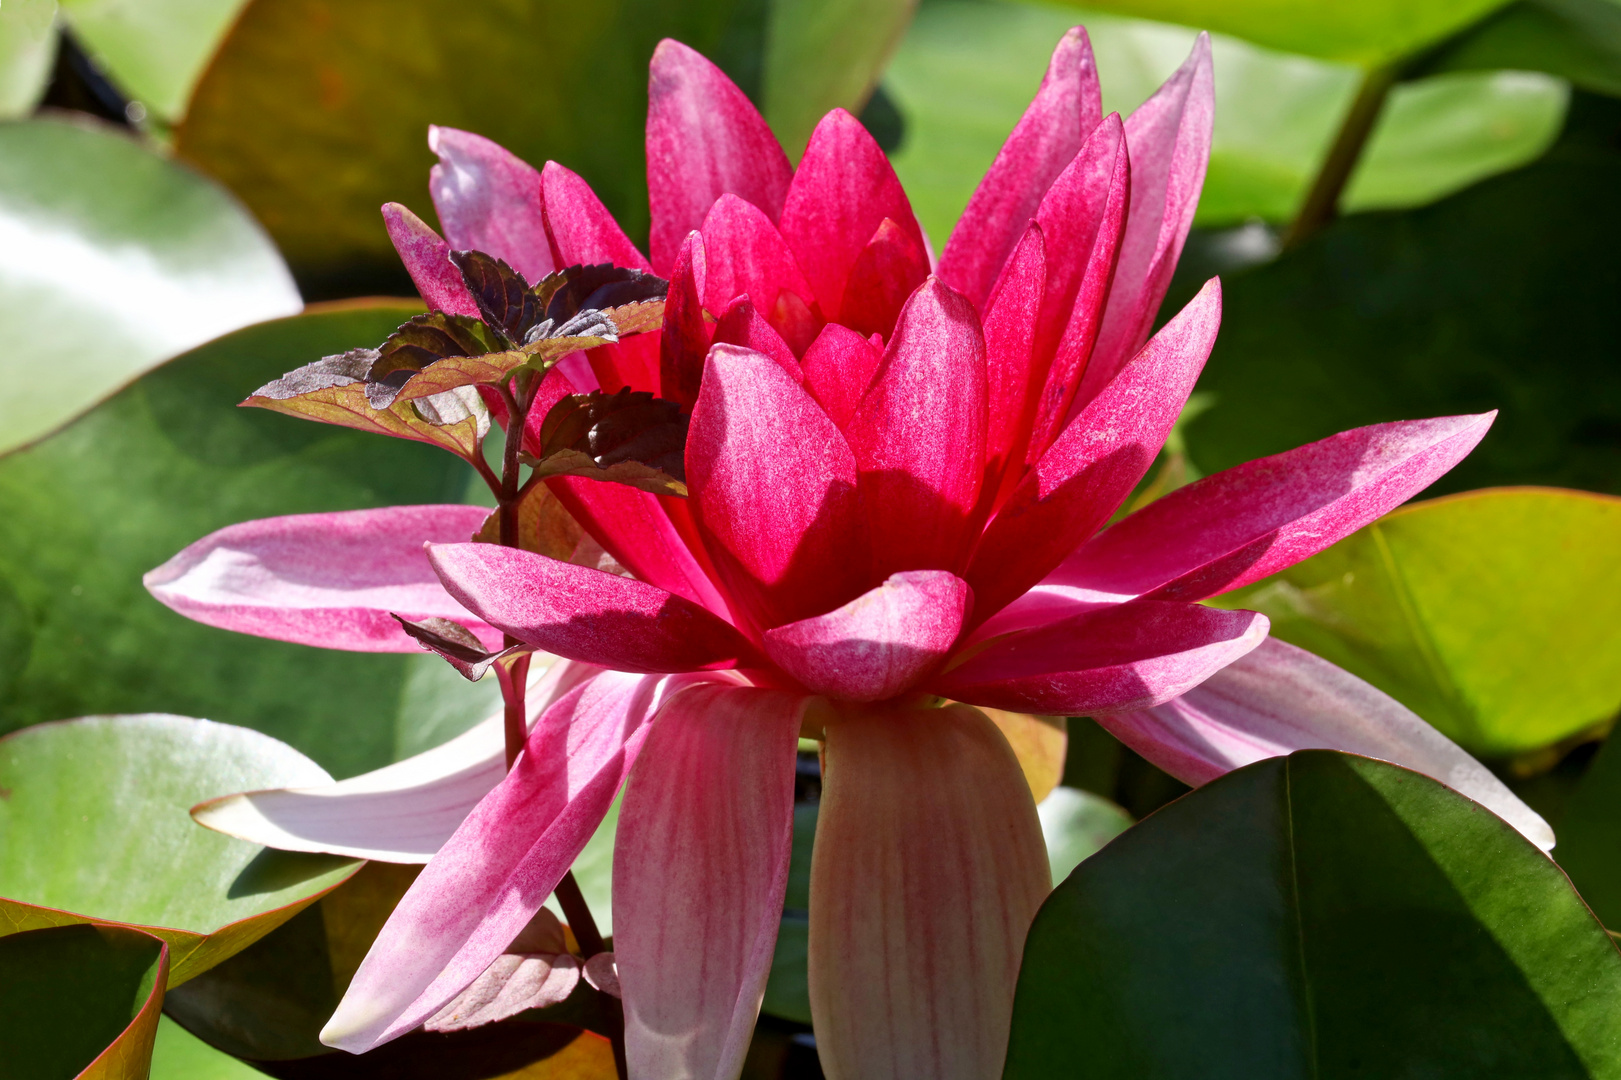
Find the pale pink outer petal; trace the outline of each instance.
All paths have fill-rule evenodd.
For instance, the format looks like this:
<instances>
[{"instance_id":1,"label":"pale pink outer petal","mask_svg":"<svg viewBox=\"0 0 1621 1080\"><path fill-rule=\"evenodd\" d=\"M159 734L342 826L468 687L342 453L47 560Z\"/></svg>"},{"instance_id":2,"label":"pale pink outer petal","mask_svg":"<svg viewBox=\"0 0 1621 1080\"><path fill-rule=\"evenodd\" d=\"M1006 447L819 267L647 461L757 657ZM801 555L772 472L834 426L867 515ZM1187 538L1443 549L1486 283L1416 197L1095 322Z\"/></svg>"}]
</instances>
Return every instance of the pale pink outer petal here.
<instances>
[{"instance_id":1,"label":"pale pink outer petal","mask_svg":"<svg viewBox=\"0 0 1621 1080\"><path fill-rule=\"evenodd\" d=\"M1428 775L1493 811L1545 851L1555 846L1553 830L1485 767L1410 710L1371 685L1313 654L1275 639L1271 639L1182 696L1156 707L1098 717L1101 724L1147 760L1189 784L1200 785L1229 771L1263 759L1306 749L1329 749L1383 759Z\"/></svg>"},{"instance_id":2,"label":"pale pink outer petal","mask_svg":"<svg viewBox=\"0 0 1621 1080\"><path fill-rule=\"evenodd\" d=\"M479 543L430 545L427 556L449 592L461 603L501 630L540 650L618 670L648 673L728 668L757 657L755 650L734 627L698 604L647 583L517 549Z\"/></svg>"},{"instance_id":3,"label":"pale pink outer petal","mask_svg":"<svg viewBox=\"0 0 1621 1080\"><path fill-rule=\"evenodd\" d=\"M247 841L283 850L325 853L397 863L425 863L445 844L472 809L506 776L504 721L499 713L440 746L373 772L320 786L255 791L208 800L192 808L192 817L201 825ZM536 654L526 701L531 724L562 696L602 669Z\"/></svg>"},{"instance_id":4,"label":"pale pink outer petal","mask_svg":"<svg viewBox=\"0 0 1621 1080\"><path fill-rule=\"evenodd\" d=\"M704 289L704 306L713 314L723 313L737 296L747 294L758 312L774 312L781 292L787 290L809 304L814 296L785 240L765 212L736 195L726 194L717 199L703 220L701 231L705 245L707 274Z\"/></svg>"},{"instance_id":5,"label":"pale pink outer petal","mask_svg":"<svg viewBox=\"0 0 1621 1080\"><path fill-rule=\"evenodd\" d=\"M501 633L472 615L444 590L422 550L424 542L463 542L479 529L489 510L469 505L428 505L288 516L230 525L195 542L142 578L153 597L188 618L212 626L274 639L329 648L371 652L417 652L422 647L402 631L391 613L413 620L437 617L452 619L471 629L489 649L502 648Z\"/></svg>"},{"instance_id":6,"label":"pale pink outer petal","mask_svg":"<svg viewBox=\"0 0 1621 1080\"><path fill-rule=\"evenodd\" d=\"M792 838L795 749L807 697L740 686L692 686L669 700L655 719L645 749L627 783L616 836L614 861L615 961L624 1010L626 1052L631 1076L732 1079L739 1076L764 992L783 908Z\"/></svg>"},{"instance_id":7,"label":"pale pink outer petal","mask_svg":"<svg viewBox=\"0 0 1621 1080\"><path fill-rule=\"evenodd\" d=\"M1049 867L1036 810L1016 756L994 724L979 710L955 704L938 709L906 709L882 705L829 722L810 891L809 992L819 1055L828 1080L993 1080L1002 1073L1023 946L1032 919L1050 888Z\"/></svg>"},{"instance_id":8,"label":"pale pink outer petal","mask_svg":"<svg viewBox=\"0 0 1621 1080\"><path fill-rule=\"evenodd\" d=\"M764 648L772 660L810 690L844 700L870 702L897 696L915 685L947 656L972 606L972 594L963 580L945 571L914 571L894 574L881 585L830 613L771 629L764 634Z\"/></svg>"},{"instance_id":9,"label":"pale pink outer petal","mask_svg":"<svg viewBox=\"0 0 1621 1080\"><path fill-rule=\"evenodd\" d=\"M483 972L533 918L603 819L646 737L646 720L683 680L606 672L576 688L555 704L534 728L514 769L474 809L418 877L385 924L320 1037L325 1044L359 1054L409 1031L437 1012Z\"/></svg>"},{"instance_id":10,"label":"pale pink outer petal","mask_svg":"<svg viewBox=\"0 0 1621 1080\"><path fill-rule=\"evenodd\" d=\"M985 345L978 314L968 299L931 277L907 301L872 384L845 431L860 471L861 494L871 535L874 581L903 570L944 569L959 573L966 558L972 515L982 482L987 412Z\"/></svg>"},{"instance_id":11,"label":"pale pink outer petal","mask_svg":"<svg viewBox=\"0 0 1621 1080\"><path fill-rule=\"evenodd\" d=\"M1196 605L1157 601L1138 601L1128 604L1106 605L1049 625L1006 635L968 653L969 658L927 683L932 691L970 704L1042 715L1090 715L1159 705L1191 689L1217 671L1258 647L1270 628L1266 617L1252 611L1226 611Z\"/></svg>"},{"instance_id":12,"label":"pale pink outer petal","mask_svg":"<svg viewBox=\"0 0 1621 1080\"><path fill-rule=\"evenodd\" d=\"M1104 391L1081 411L1014 490L982 536L965 576L975 591L978 620L983 621L1033 587L1106 522L1147 471L1177 419L1214 344L1220 321L1221 297L1218 279L1214 279L1153 339Z\"/></svg>"},{"instance_id":13,"label":"pale pink outer petal","mask_svg":"<svg viewBox=\"0 0 1621 1080\"><path fill-rule=\"evenodd\" d=\"M848 425L880 364L883 353L868 338L840 324L828 323L807 349L800 363L806 386L840 430Z\"/></svg>"},{"instance_id":14,"label":"pale pink outer petal","mask_svg":"<svg viewBox=\"0 0 1621 1080\"><path fill-rule=\"evenodd\" d=\"M552 261L541 202L541 179L539 171L487 138L454 128L429 126L429 146L441 159L430 171L429 189L448 243L457 250L478 250L507 262L533 285L556 268Z\"/></svg>"},{"instance_id":15,"label":"pale pink outer petal","mask_svg":"<svg viewBox=\"0 0 1621 1080\"><path fill-rule=\"evenodd\" d=\"M449 260L450 245L409 209L398 203L388 203L381 208L390 239L423 299L430 309L478 318L479 313L456 268Z\"/></svg>"},{"instance_id":16,"label":"pale pink outer petal","mask_svg":"<svg viewBox=\"0 0 1621 1080\"><path fill-rule=\"evenodd\" d=\"M548 161L542 171L542 195L546 228L554 264L559 267L583 264L609 263L634 269L651 270L651 265L625 234L611 214L582 178L558 163Z\"/></svg>"},{"instance_id":17,"label":"pale pink outer petal","mask_svg":"<svg viewBox=\"0 0 1621 1080\"><path fill-rule=\"evenodd\" d=\"M1076 551L1044 583L1106 592L1190 601L1245 586L1317 553L1391 510L1447 472L1480 442L1496 417L1492 413L1380 424L1343 432L1320 441L1217 473L1173 492L1110 527Z\"/></svg>"},{"instance_id":18,"label":"pale pink outer petal","mask_svg":"<svg viewBox=\"0 0 1621 1080\"><path fill-rule=\"evenodd\" d=\"M1086 31L1077 25L1066 33L1054 50L1040 88L969 201L940 258L938 275L984 310L1001 271L1049 187L1063 171L1102 118L1100 91L1094 58Z\"/></svg>"},{"instance_id":19,"label":"pale pink outer petal","mask_svg":"<svg viewBox=\"0 0 1621 1080\"><path fill-rule=\"evenodd\" d=\"M1116 275L1090 364L1075 400L1077 409L1097 394L1147 338L1170 281L1195 214L1208 163L1215 106L1209 35L1201 32L1187 61L1124 123L1131 162L1130 208Z\"/></svg>"},{"instance_id":20,"label":"pale pink outer petal","mask_svg":"<svg viewBox=\"0 0 1621 1080\"><path fill-rule=\"evenodd\" d=\"M654 264L662 274L673 264L677 249L688 232L699 227L717 198L731 192L756 206L774 222L780 215L794 169L767 123L744 94L719 68L692 48L667 38L656 47L649 71L649 106L646 133L647 174L651 217L650 248Z\"/></svg>"}]
</instances>

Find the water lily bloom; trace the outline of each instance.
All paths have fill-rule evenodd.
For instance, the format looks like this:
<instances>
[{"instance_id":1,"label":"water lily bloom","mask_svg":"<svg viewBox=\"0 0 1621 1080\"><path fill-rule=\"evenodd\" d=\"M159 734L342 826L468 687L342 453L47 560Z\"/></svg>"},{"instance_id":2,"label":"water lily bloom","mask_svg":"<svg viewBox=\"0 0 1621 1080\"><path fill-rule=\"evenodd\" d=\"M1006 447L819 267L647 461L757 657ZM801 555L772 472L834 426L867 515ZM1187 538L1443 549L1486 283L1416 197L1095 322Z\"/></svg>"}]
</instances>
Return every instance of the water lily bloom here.
<instances>
[{"instance_id":1,"label":"water lily bloom","mask_svg":"<svg viewBox=\"0 0 1621 1080\"><path fill-rule=\"evenodd\" d=\"M322 1037L357 1053L423 1025L484 974L532 920L623 788L614 867L615 955L633 1077L737 1077L769 971L788 870L797 739L823 741L824 782L812 871L809 978L818 1049L830 1078L999 1076L1024 935L1051 883L1035 806L1015 755L982 708L1095 717L1151 760L1195 784L1262 756L1321 746L1386 757L1451 783L1549 846L1546 826L1475 762L1410 712L1333 666L1267 639L1264 616L1199 604L1308 557L1401 503L1452 467L1486 434L1491 415L1376 424L1208 477L1108 524L1156 458L1216 339L1222 298L1215 280L1150 337L1195 208L1210 144L1212 89L1208 41L1129 119L1103 115L1087 36L1077 28L1061 40L1041 87L936 260L882 151L849 113L828 114L795 170L745 95L697 52L665 41L652 59L647 147L652 233L645 258L579 177L553 162L536 171L480 137L438 129L432 189L447 241L398 206L385 211L393 237L425 298L446 312L472 307L446 253L476 244L533 278L559 266L608 261L670 277L663 331L601 347L547 375L552 397L599 388L649 390L690 410L683 500L571 476L549 481L572 514L625 574L454 536L453 507L372 511L400 542L346 565L344 518L284 520L206 539L153 574L156 595L196 619L323 645L402 647L371 615L405 609L461 619L479 635L508 635L570 664L511 771L473 804L448 755L417 778L369 779L357 791L240 797L202 813L233 832L323 851L321 807L432 789L464 814L392 915ZM367 850L352 829L340 850Z\"/></svg>"}]
</instances>

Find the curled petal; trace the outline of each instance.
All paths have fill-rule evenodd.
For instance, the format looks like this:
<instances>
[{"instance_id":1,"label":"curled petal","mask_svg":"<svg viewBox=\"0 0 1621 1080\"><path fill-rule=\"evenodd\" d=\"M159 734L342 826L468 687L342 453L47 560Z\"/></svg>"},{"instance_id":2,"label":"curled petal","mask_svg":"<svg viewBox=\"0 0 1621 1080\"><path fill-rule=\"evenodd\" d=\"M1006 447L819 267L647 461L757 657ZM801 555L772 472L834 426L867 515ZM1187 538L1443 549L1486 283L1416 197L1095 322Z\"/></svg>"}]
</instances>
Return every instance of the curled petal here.
<instances>
[{"instance_id":1,"label":"curled petal","mask_svg":"<svg viewBox=\"0 0 1621 1080\"><path fill-rule=\"evenodd\" d=\"M468 505L429 505L279 517L234 524L202 538L144 576L143 582L155 598L190 619L209 625L263 637L335 649L374 652L415 652L421 647L400 629L394 613L413 621L439 617L463 623L492 651L503 647L500 632L476 619L441 586L421 548L425 542L463 542L478 531L489 511Z\"/></svg>"},{"instance_id":2,"label":"curled petal","mask_svg":"<svg viewBox=\"0 0 1621 1080\"><path fill-rule=\"evenodd\" d=\"M555 270L546 234L541 199L541 173L489 139L453 128L429 126L429 146L441 159L430 171L430 192L448 243L457 250L478 250L504 260L533 284Z\"/></svg>"},{"instance_id":3,"label":"curled petal","mask_svg":"<svg viewBox=\"0 0 1621 1080\"><path fill-rule=\"evenodd\" d=\"M1195 786L1252 762L1305 749L1329 749L1383 759L1429 775L1492 810L1544 850L1554 847L1554 835L1548 825L1485 767L1410 710L1371 685L1313 654L1275 639L1271 639L1178 698L1153 708L1099 717L1099 722L1148 761Z\"/></svg>"},{"instance_id":4,"label":"curled petal","mask_svg":"<svg viewBox=\"0 0 1621 1080\"><path fill-rule=\"evenodd\" d=\"M387 203L381 209L390 239L423 299L431 309L478 318L479 311L454 265L449 260L450 245L409 209L398 203Z\"/></svg>"}]
</instances>

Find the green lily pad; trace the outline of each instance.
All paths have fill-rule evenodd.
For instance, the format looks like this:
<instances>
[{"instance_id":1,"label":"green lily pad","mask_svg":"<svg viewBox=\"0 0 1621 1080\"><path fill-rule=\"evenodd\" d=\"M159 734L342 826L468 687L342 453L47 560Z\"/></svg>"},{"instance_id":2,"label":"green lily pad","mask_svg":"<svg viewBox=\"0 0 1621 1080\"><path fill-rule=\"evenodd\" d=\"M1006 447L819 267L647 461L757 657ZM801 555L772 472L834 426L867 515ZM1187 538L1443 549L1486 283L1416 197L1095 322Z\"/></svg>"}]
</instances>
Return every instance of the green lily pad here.
<instances>
[{"instance_id":1,"label":"green lily pad","mask_svg":"<svg viewBox=\"0 0 1621 1080\"><path fill-rule=\"evenodd\" d=\"M1258 609L1272 618L1272 634L1315 652L1385 690L1470 751L1486 756L1511 755L1545 747L1612 718L1621 708L1621 590L1616 589L1615 558L1621 547L1621 498L1552 489L1499 489L1410 504L1279 575L1218 599L1222 606Z\"/></svg>"},{"instance_id":2,"label":"green lily pad","mask_svg":"<svg viewBox=\"0 0 1621 1080\"><path fill-rule=\"evenodd\" d=\"M0 938L0 1056L8 1077L24 1080L145 1080L161 1012L169 954L163 940L129 928L81 925L27 931Z\"/></svg>"},{"instance_id":3,"label":"green lily pad","mask_svg":"<svg viewBox=\"0 0 1621 1080\"><path fill-rule=\"evenodd\" d=\"M352 874L359 863L352 859L274 851L196 826L187 811L199 801L234 791L328 782L326 771L291 748L252 730L183 717L152 714L135 716L93 717L36 726L0 739L0 787L9 793L0 804L0 911L17 931L74 920L130 924L164 939L172 950L170 981L175 986L254 942Z\"/></svg>"},{"instance_id":4,"label":"green lily pad","mask_svg":"<svg viewBox=\"0 0 1621 1080\"><path fill-rule=\"evenodd\" d=\"M1611 930L1621 930L1621 742L1611 736L1596 754L1554 825L1560 840L1554 855L1598 917Z\"/></svg>"},{"instance_id":5,"label":"green lily pad","mask_svg":"<svg viewBox=\"0 0 1621 1080\"><path fill-rule=\"evenodd\" d=\"M1079 867L1044 903L1026 942L1005 1076L1010 1080L1071 1075L1138 1080L1388 1077L1608 1077L1621 1068L1614 1018L1621 1009L1621 954L1557 867L1506 824L1445 786L1391 764L1324 751L1305 751L1238 769L1153 814Z\"/></svg>"},{"instance_id":6,"label":"green lily pad","mask_svg":"<svg viewBox=\"0 0 1621 1080\"><path fill-rule=\"evenodd\" d=\"M45 91L56 55L57 37L54 22L56 7L54 0L14 0L0 8L0 119L7 120L25 116L33 111Z\"/></svg>"},{"instance_id":7,"label":"green lily pad","mask_svg":"<svg viewBox=\"0 0 1621 1080\"><path fill-rule=\"evenodd\" d=\"M1073 870L1133 824L1132 817L1118 805L1095 793L1074 787L1058 786L1037 807L1048 852L1054 884L1064 880Z\"/></svg>"},{"instance_id":8,"label":"green lily pad","mask_svg":"<svg viewBox=\"0 0 1621 1080\"><path fill-rule=\"evenodd\" d=\"M180 118L195 82L246 0L60 0L62 15L82 45L129 100L138 102L151 114L171 123Z\"/></svg>"},{"instance_id":9,"label":"green lily pad","mask_svg":"<svg viewBox=\"0 0 1621 1080\"><path fill-rule=\"evenodd\" d=\"M161 156L126 135L91 121L54 118L0 124L0 320L7 328L7 347L0 361L6 389L5 422L0 427L0 454L41 437L159 362L238 327L298 311L302 303L288 271L268 238L235 200L213 182Z\"/></svg>"},{"instance_id":10,"label":"green lily pad","mask_svg":"<svg viewBox=\"0 0 1621 1080\"><path fill-rule=\"evenodd\" d=\"M214 1048L165 1015L160 1021L152 1056L150 1080L261 1080L264 1074L234 1057Z\"/></svg>"},{"instance_id":11,"label":"green lily pad","mask_svg":"<svg viewBox=\"0 0 1621 1080\"><path fill-rule=\"evenodd\" d=\"M470 685L430 654L359 654L270 641L196 624L158 604L141 586L141 575L208 532L242 520L285 514L461 501L474 474L461 460L429 447L234 406L254 388L315 357L378 342L420 307L402 301L349 304L249 328L200 348L141 379L58 434L0 461L0 732L66 716L172 710L254 728L287 742L339 777L364 772L448 738L499 709L495 680Z\"/></svg>"},{"instance_id":12,"label":"green lily pad","mask_svg":"<svg viewBox=\"0 0 1621 1080\"><path fill-rule=\"evenodd\" d=\"M1562 77L1587 90L1621 97L1621 7L1611 0L1516 0L1447 44L1425 64L1425 71L1450 71L1506 69L1548 72Z\"/></svg>"}]
</instances>

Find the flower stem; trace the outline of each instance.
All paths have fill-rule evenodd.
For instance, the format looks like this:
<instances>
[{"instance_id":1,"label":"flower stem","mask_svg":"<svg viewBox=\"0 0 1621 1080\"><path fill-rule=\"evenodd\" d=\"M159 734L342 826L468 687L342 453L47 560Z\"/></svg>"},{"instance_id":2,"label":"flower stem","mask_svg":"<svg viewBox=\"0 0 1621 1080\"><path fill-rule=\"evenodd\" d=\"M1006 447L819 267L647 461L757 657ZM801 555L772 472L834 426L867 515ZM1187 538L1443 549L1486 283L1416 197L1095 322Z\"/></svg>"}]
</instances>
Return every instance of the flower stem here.
<instances>
[{"instance_id":1,"label":"flower stem","mask_svg":"<svg viewBox=\"0 0 1621 1080\"><path fill-rule=\"evenodd\" d=\"M1282 243L1284 250L1295 247L1327 225L1337 215L1340 198L1351 177L1397 78L1397 68L1385 66L1368 70L1326 157Z\"/></svg>"}]
</instances>

